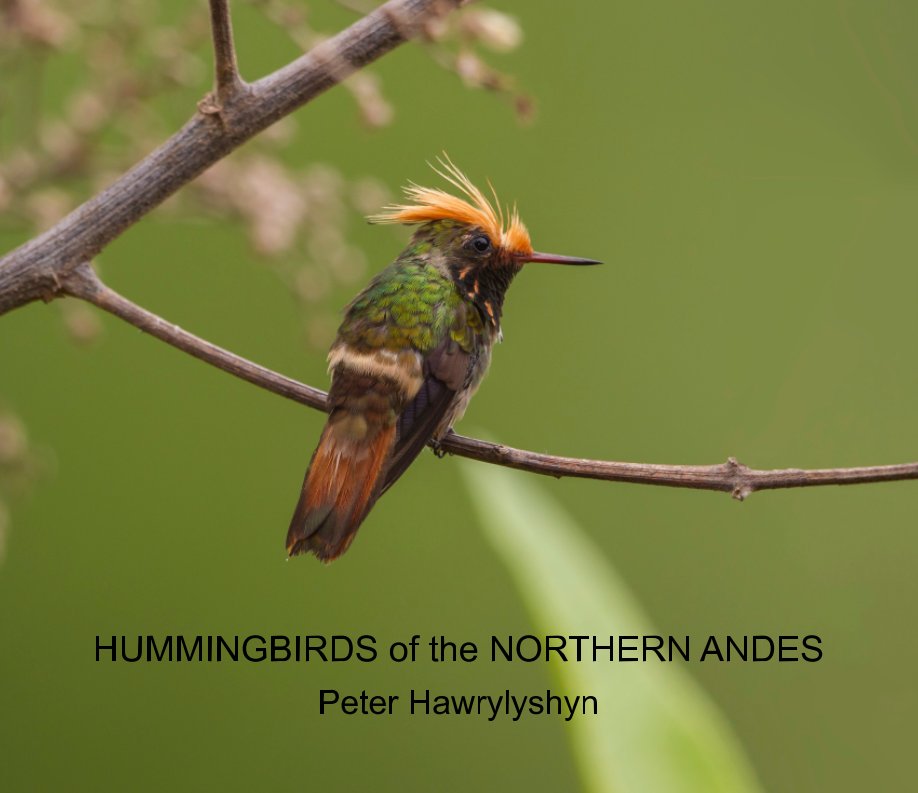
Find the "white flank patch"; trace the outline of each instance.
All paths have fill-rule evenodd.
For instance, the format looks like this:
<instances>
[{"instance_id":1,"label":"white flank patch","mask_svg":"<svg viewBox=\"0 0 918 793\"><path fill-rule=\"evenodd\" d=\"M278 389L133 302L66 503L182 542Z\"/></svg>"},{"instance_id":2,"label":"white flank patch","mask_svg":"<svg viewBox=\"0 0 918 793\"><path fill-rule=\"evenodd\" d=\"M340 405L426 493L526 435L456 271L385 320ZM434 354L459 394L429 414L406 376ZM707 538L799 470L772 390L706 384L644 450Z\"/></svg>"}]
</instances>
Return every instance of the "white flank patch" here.
<instances>
[{"instance_id":1,"label":"white flank patch","mask_svg":"<svg viewBox=\"0 0 918 793\"><path fill-rule=\"evenodd\" d=\"M397 352L390 350L376 350L370 353L358 352L344 342L333 346L328 355L329 369L332 373L339 366L361 374L387 378L397 383L407 399L413 398L423 383L421 354L413 350L404 350Z\"/></svg>"}]
</instances>

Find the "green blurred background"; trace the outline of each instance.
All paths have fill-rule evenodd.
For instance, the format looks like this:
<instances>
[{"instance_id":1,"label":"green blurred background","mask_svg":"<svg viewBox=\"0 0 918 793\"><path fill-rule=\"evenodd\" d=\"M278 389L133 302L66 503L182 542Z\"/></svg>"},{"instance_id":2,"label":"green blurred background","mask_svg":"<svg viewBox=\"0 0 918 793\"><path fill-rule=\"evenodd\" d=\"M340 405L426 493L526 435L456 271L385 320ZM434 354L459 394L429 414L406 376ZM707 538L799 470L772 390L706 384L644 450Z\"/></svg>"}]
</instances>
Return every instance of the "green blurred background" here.
<instances>
[{"instance_id":1,"label":"green blurred background","mask_svg":"<svg viewBox=\"0 0 918 793\"><path fill-rule=\"evenodd\" d=\"M903 462L918 458L915 365L918 223L918 6L909 0L745 3L530 3L507 0L495 6L520 18L526 37L521 50L494 60L537 98L536 120L522 126L501 98L467 89L409 44L373 66L397 112L393 125L373 133L361 128L347 94L337 89L300 111L290 165L329 162L349 176L374 175L394 190L407 180L430 181L425 162L444 150L478 182L490 177L504 200L516 200L537 248L600 258L608 264L586 272L532 267L512 287L492 371L464 422L520 447L571 455L649 462L712 463L733 455L755 467L825 467ZM440 633L465 641L533 630L511 580L483 538L453 461L426 454L373 512L348 555L331 567L283 556L283 534L323 417L203 365L111 318L95 346L81 350L66 336L54 308L37 303L0 319L0 398L22 418L47 464L30 496L15 501L0 582L0 788L15 789L300 789L355 790L576 789L579 784L564 726L556 720L499 721L317 715L318 688L397 693L430 686L453 694L543 689L554 681L545 665L191 665L95 663L95 634L375 634L381 642ZM690 665L688 670L723 710L769 791L898 790L911 777L918 689L914 678L918 486L907 483L764 493L741 505L717 494L545 478L540 487L561 501L614 563L663 634L818 633L826 655L820 664ZM278 371L324 387L324 354L305 345L299 309L274 273L258 265L237 225L186 221L158 212L125 234L100 259L111 286L180 325ZM252 79L297 54L287 37L242 4L235 21L244 73ZM353 233L377 270L400 249L401 235L353 223ZM177 125L208 86L205 74L185 103L165 103L157 111ZM354 18L341 8L315 2L316 24L332 31ZM329 304L344 305L354 288L335 291Z\"/></svg>"}]
</instances>

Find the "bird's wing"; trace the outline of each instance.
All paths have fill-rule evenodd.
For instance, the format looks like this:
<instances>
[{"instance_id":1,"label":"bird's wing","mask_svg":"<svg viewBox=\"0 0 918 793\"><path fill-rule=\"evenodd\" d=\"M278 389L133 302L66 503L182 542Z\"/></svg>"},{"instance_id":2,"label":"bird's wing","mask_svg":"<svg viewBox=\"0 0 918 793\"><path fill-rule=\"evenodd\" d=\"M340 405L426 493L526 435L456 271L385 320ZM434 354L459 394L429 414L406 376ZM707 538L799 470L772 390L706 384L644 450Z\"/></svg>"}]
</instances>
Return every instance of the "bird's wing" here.
<instances>
[{"instance_id":1,"label":"bird's wing","mask_svg":"<svg viewBox=\"0 0 918 793\"><path fill-rule=\"evenodd\" d=\"M381 493L386 491L401 475L429 441L457 395L466 385L472 358L448 333L445 340L426 356L423 363L424 380L416 395L404 408L398 418L394 448L384 478Z\"/></svg>"}]
</instances>

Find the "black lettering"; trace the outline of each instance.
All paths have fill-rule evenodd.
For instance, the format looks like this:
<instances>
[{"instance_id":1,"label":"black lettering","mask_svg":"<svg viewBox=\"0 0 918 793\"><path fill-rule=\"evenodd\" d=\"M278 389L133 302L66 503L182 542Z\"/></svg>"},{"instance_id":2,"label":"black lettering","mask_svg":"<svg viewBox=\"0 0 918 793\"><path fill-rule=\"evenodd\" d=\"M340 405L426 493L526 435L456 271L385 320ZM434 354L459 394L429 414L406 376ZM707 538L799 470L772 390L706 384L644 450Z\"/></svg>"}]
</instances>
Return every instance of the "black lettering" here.
<instances>
[{"instance_id":1,"label":"black lettering","mask_svg":"<svg viewBox=\"0 0 918 793\"><path fill-rule=\"evenodd\" d=\"M726 659L729 663L733 658L734 653L743 661L747 661L748 651L748 637L743 636L743 643L741 648L733 637L728 635L727 638L726 655Z\"/></svg>"},{"instance_id":2,"label":"black lettering","mask_svg":"<svg viewBox=\"0 0 918 793\"><path fill-rule=\"evenodd\" d=\"M338 662L348 661L354 653L354 644L348 636L340 635L335 635L331 637L331 661ZM339 653L339 645L343 644L347 649L343 652Z\"/></svg>"},{"instance_id":3,"label":"black lettering","mask_svg":"<svg viewBox=\"0 0 918 793\"><path fill-rule=\"evenodd\" d=\"M184 635L178 635L176 645L176 655L175 660L180 663L183 659L183 654L186 661L202 661L202 650L203 644L201 635L196 636L190 648L188 646Z\"/></svg>"},{"instance_id":4,"label":"black lettering","mask_svg":"<svg viewBox=\"0 0 918 793\"><path fill-rule=\"evenodd\" d=\"M706 643L703 651L699 660L700 662L704 662L709 654L711 655L715 655L719 661L723 662L724 658L716 638L714 635L710 635Z\"/></svg>"},{"instance_id":5,"label":"black lettering","mask_svg":"<svg viewBox=\"0 0 918 793\"><path fill-rule=\"evenodd\" d=\"M373 662L377 657L377 651L375 647L376 639L370 635L361 635L356 642L359 649L357 656L358 660L365 662Z\"/></svg>"},{"instance_id":6,"label":"black lettering","mask_svg":"<svg viewBox=\"0 0 918 793\"><path fill-rule=\"evenodd\" d=\"M216 661L222 661L224 652L233 662L238 662L239 658L239 637L235 635L231 646L221 634L216 637ZM180 635L179 639L180 643L184 640ZM200 636L197 641L200 642Z\"/></svg>"},{"instance_id":7,"label":"black lettering","mask_svg":"<svg viewBox=\"0 0 918 793\"><path fill-rule=\"evenodd\" d=\"M539 715L545 710L544 699L541 695L533 695L528 698L528 709L530 714Z\"/></svg>"},{"instance_id":8,"label":"black lettering","mask_svg":"<svg viewBox=\"0 0 918 793\"><path fill-rule=\"evenodd\" d=\"M99 662L100 658L100 651L106 650L111 652L111 661L117 661L116 637L114 635L111 637L112 643L109 645L100 644L100 636L96 635L96 661Z\"/></svg>"},{"instance_id":9,"label":"black lettering","mask_svg":"<svg viewBox=\"0 0 918 793\"><path fill-rule=\"evenodd\" d=\"M456 643L448 640L442 635L431 640L432 652L432 660L440 662L456 662L458 655L458 649Z\"/></svg>"},{"instance_id":10,"label":"black lettering","mask_svg":"<svg viewBox=\"0 0 918 793\"><path fill-rule=\"evenodd\" d=\"M387 697L375 695L370 698L368 703L369 707L369 713L373 715L378 715L391 714L394 702L399 699L398 695L390 695Z\"/></svg>"},{"instance_id":11,"label":"black lettering","mask_svg":"<svg viewBox=\"0 0 918 793\"><path fill-rule=\"evenodd\" d=\"M146 658L148 662L154 659L157 661L172 660L172 636L167 636L163 644L162 649L158 647L154 636L148 635L146 638Z\"/></svg>"},{"instance_id":12,"label":"black lettering","mask_svg":"<svg viewBox=\"0 0 918 793\"><path fill-rule=\"evenodd\" d=\"M265 660L267 656L267 643L265 637L258 635L250 635L243 640L242 649L243 658L251 662L260 662ZM250 645L254 645L255 649L254 654L250 651Z\"/></svg>"},{"instance_id":13,"label":"black lettering","mask_svg":"<svg viewBox=\"0 0 918 793\"><path fill-rule=\"evenodd\" d=\"M808 635L803 638L803 644L804 648L813 654L805 652L802 655L803 660L809 662L817 662L822 659L823 653L821 646L821 637L814 635Z\"/></svg>"},{"instance_id":14,"label":"black lettering","mask_svg":"<svg viewBox=\"0 0 918 793\"><path fill-rule=\"evenodd\" d=\"M657 657L659 661L665 661L666 659L661 651L664 643L662 637L658 636L645 636L643 643L644 660L646 661L649 653L654 653Z\"/></svg>"},{"instance_id":15,"label":"black lettering","mask_svg":"<svg viewBox=\"0 0 918 793\"><path fill-rule=\"evenodd\" d=\"M674 637L670 636L668 638L668 650L669 660L672 661L674 657L674 647L681 656L684 661L689 661L690 640L690 636L685 636L685 641L684 648Z\"/></svg>"},{"instance_id":16,"label":"black lettering","mask_svg":"<svg viewBox=\"0 0 918 793\"><path fill-rule=\"evenodd\" d=\"M411 689L410 711L413 716L415 712L416 705L419 706L423 705L425 713L429 715L430 711L430 690L425 690L423 698L416 696L415 690Z\"/></svg>"},{"instance_id":17,"label":"black lettering","mask_svg":"<svg viewBox=\"0 0 918 793\"><path fill-rule=\"evenodd\" d=\"M638 661L637 652L637 642L638 636L618 636L619 652L619 662L629 662ZM627 652L634 652L634 657L624 657ZM633 641L633 645L626 643Z\"/></svg>"},{"instance_id":18,"label":"black lettering","mask_svg":"<svg viewBox=\"0 0 918 793\"><path fill-rule=\"evenodd\" d=\"M324 716L326 706L333 705L339 701L340 697L336 690L320 690L320 714Z\"/></svg>"},{"instance_id":19,"label":"black lettering","mask_svg":"<svg viewBox=\"0 0 918 793\"><path fill-rule=\"evenodd\" d=\"M527 634L516 640L516 655L518 659L527 662L533 662L540 659L542 652L542 648L541 643L537 637ZM524 653L524 642L534 645L533 652L530 652L528 656Z\"/></svg>"},{"instance_id":20,"label":"black lettering","mask_svg":"<svg viewBox=\"0 0 918 793\"><path fill-rule=\"evenodd\" d=\"M468 663L474 662L477 658L478 650L477 645L473 642L465 642L460 645L459 654L461 660Z\"/></svg>"},{"instance_id":21,"label":"black lettering","mask_svg":"<svg viewBox=\"0 0 918 793\"><path fill-rule=\"evenodd\" d=\"M513 652L512 651L512 637L508 636L507 639L507 647L503 645L498 637L492 635L491 640L491 658L492 662L497 660L495 650L499 650L506 661L512 661Z\"/></svg>"},{"instance_id":22,"label":"black lettering","mask_svg":"<svg viewBox=\"0 0 918 793\"><path fill-rule=\"evenodd\" d=\"M324 636L306 636L306 640L305 659L307 662L311 660L310 653L315 652L321 659L327 663L328 659L324 651L326 644L326 640Z\"/></svg>"},{"instance_id":23,"label":"black lettering","mask_svg":"<svg viewBox=\"0 0 918 793\"><path fill-rule=\"evenodd\" d=\"M797 656L798 649L796 643L799 638L798 636L785 636L783 635L779 637L779 662L796 662L800 660Z\"/></svg>"},{"instance_id":24,"label":"black lettering","mask_svg":"<svg viewBox=\"0 0 918 793\"><path fill-rule=\"evenodd\" d=\"M270 659L272 662L287 661L291 659L290 641L288 636L272 635L270 645Z\"/></svg>"},{"instance_id":25,"label":"black lettering","mask_svg":"<svg viewBox=\"0 0 918 793\"><path fill-rule=\"evenodd\" d=\"M133 657L129 656L126 651L126 637L122 636L121 639L121 655L123 660L133 663L141 660L143 653L143 640L141 636L137 636L137 654Z\"/></svg>"},{"instance_id":26,"label":"black lettering","mask_svg":"<svg viewBox=\"0 0 918 793\"><path fill-rule=\"evenodd\" d=\"M553 652L557 654L561 661L566 662L568 659L564 652L567 643L565 636L555 635L547 635L545 641L545 657L546 661L550 660L551 656Z\"/></svg>"},{"instance_id":27,"label":"black lettering","mask_svg":"<svg viewBox=\"0 0 918 793\"><path fill-rule=\"evenodd\" d=\"M590 638L592 638L587 635L572 635L567 638L576 644L576 653L575 660L579 662L581 659L581 650L582 642Z\"/></svg>"},{"instance_id":28,"label":"black lettering","mask_svg":"<svg viewBox=\"0 0 918 793\"><path fill-rule=\"evenodd\" d=\"M592 637L592 659L595 663L597 659L597 651L602 650L608 652L608 661L615 661L614 650L614 646L613 641L614 637L609 635L609 645L602 645L597 642L597 637Z\"/></svg>"},{"instance_id":29,"label":"black lettering","mask_svg":"<svg viewBox=\"0 0 918 793\"><path fill-rule=\"evenodd\" d=\"M397 663L403 662L408 658L409 652L408 646L406 643L399 641L394 641L389 648L389 655L390 659Z\"/></svg>"},{"instance_id":30,"label":"black lettering","mask_svg":"<svg viewBox=\"0 0 918 793\"><path fill-rule=\"evenodd\" d=\"M753 662L762 662L770 660L774 656L775 648L774 642L769 636L761 635L755 635L753 638ZM767 643L768 649L768 654L762 657L759 652L759 647L762 642Z\"/></svg>"}]
</instances>

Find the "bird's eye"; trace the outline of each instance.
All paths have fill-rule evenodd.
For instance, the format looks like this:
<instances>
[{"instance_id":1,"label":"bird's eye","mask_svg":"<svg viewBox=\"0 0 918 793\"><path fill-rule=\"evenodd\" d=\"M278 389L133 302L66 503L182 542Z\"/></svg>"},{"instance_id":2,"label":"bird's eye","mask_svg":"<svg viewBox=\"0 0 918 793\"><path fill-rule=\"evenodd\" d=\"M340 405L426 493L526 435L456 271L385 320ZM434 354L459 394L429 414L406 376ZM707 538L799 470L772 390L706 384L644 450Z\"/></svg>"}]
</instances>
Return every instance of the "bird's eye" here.
<instances>
[{"instance_id":1,"label":"bird's eye","mask_svg":"<svg viewBox=\"0 0 918 793\"><path fill-rule=\"evenodd\" d=\"M492 245L491 241L487 235L476 235L471 241L473 248L480 253L484 253L491 249Z\"/></svg>"}]
</instances>

